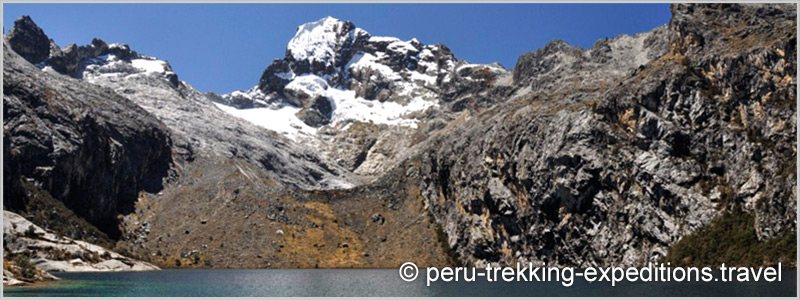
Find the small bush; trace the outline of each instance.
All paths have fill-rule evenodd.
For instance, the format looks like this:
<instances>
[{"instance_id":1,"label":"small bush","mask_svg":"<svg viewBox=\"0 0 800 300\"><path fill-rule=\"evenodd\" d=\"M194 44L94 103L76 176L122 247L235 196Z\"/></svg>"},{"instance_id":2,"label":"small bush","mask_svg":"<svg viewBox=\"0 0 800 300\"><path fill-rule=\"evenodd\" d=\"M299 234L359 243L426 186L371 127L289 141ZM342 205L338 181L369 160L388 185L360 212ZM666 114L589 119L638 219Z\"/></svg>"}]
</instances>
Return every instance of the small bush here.
<instances>
[{"instance_id":1,"label":"small bush","mask_svg":"<svg viewBox=\"0 0 800 300\"><path fill-rule=\"evenodd\" d=\"M38 236L33 225L30 225L24 233L24 236L30 238L37 238Z\"/></svg>"},{"instance_id":2,"label":"small bush","mask_svg":"<svg viewBox=\"0 0 800 300\"><path fill-rule=\"evenodd\" d=\"M30 254L26 253L22 253L14 256L13 261L14 265L17 267L17 271L19 276L24 279L33 280L37 274L35 265L31 262L31 258Z\"/></svg>"}]
</instances>

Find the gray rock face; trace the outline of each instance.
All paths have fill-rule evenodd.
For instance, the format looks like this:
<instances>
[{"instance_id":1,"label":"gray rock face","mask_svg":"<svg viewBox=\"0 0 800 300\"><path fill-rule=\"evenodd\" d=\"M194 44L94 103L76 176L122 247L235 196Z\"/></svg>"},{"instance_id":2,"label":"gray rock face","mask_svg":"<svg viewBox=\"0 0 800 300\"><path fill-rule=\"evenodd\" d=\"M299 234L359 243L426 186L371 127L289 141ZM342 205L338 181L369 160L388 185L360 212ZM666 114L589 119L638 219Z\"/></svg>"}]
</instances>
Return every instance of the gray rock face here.
<instances>
[{"instance_id":1,"label":"gray rock face","mask_svg":"<svg viewBox=\"0 0 800 300\"><path fill-rule=\"evenodd\" d=\"M442 78L439 92L441 96L442 104L447 111L457 112L468 111L479 111L504 102L509 95L517 89L512 85L511 74L498 64L484 65L468 64L464 62L459 62L452 73Z\"/></svg>"},{"instance_id":2,"label":"gray rock face","mask_svg":"<svg viewBox=\"0 0 800 300\"><path fill-rule=\"evenodd\" d=\"M11 48L26 60L33 64L39 63L43 61L50 55L52 42L45 34L42 29L37 26L29 16L23 16L16 20L14 27L6 34L5 39Z\"/></svg>"},{"instance_id":3,"label":"gray rock face","mask_svg":"<svg viewBox=\"0 0 800 300\"><path fill-rule=\"evenodd\" d=\"M87 59L92 59L102 55L113 55L121 59L128 60L134 58L138 58L138 54L130 50L127 45L112 45L110 46L103 41L95 38L89 45L83 46L79 46L71 44L64 48L52 53L45 63L46 65L51 67L59 73L66 74L74 77L81 78L80 70Z\"/></svg>"},{"instance_id":4,"label":"gray rock face","mask_svg":"<svg viewBox=\"0 0 800 300\"><path fill-rule=\"evenodd\" d=\"M315 96L312 100L307 102L297 114L298 118L308 125L314 127L319 127L330 123L333 109L332 105L332 101L330 98L323 96Z\"/></svg>"},{"instance_id":5,"label":"gray rock face","mask_svg":"<svg viewBox=\"0 0 800 300\"><path fill-rule=\"evenodd\" d=\"M647 124L659 128L655 133L670 146L665 147L675 155L700 158L709 165L704 173L713 178L715 174L722 183L732 190L730 196L755 216L755 226L759 240L767 239L787 230L796 230L796 190L790 187L796 186L795 166L796 156L796 46L796 13L793 6L785 5L674 5L670 28L673 33L671 51L685 68L682 72L694 75L658 83L647 83L639 104L658 118L656 122L651 119ZM645 144L642 147L661 148L661 145ZM619 105L617 101L607 102Z\"/></svg>"},{"instance_id":6,"label":"gray rock face","mask_svg":"<svg viewBox=\"0 0 800 300\"><path fill-rule=\"evenodd\" d=\"M649 32L637 34L633 36L624 35L611 39L604 39L599 41L590 49L584 49L569 45L565 41L557 40L549 43L544 47L533 52L527 53L520 56L513 72L514 83L521 86L529 85L531 90L546 89L553 89L555 85L563 85L565 81L588 88L600 82L609 82L609 78L617 78L661 56L668 50L669 42L668 31L665 25Z\"/></svg>"},{"instance_id":7,"label":"gray rock face","mask_svg":"<svg viewBox=\"0 0 800 300\"><path fill-rule=\"evenodd\" d=\"M795 125L796 113L796 17L793 5L673 5L673 19L667 28L658 28L649 33L603 41L588 51L557 42L521 58L514 71L514 81L519 87L504 105L496 106L451 129L420 156L421 192L463 262L477 265L533 261L559 265L636 265L663 257L669 245L713 219L723 209L739 206L755 215L758 238L765 239L796 229Z\"/></svg>"},{"instance_id":8,"label":"gray rock face","mask_svg":"<svg viewBox=\"0 0 800 300\"><path fill-rule=\"evenodd\" d=\"M16 176L4 178L5 196L18 196L25 193L12 189L20 185L13 181L32 180L91 223L108 225L112 234L117 214L136 200L140 191L159 191L172 161L170 137L164 125L140 107L111 91L67 77L42 72L19 56L4 42L4 110L4 168ZM6 205L21 206L23 199L6 197Z\"/></svg>"}]
</instances>

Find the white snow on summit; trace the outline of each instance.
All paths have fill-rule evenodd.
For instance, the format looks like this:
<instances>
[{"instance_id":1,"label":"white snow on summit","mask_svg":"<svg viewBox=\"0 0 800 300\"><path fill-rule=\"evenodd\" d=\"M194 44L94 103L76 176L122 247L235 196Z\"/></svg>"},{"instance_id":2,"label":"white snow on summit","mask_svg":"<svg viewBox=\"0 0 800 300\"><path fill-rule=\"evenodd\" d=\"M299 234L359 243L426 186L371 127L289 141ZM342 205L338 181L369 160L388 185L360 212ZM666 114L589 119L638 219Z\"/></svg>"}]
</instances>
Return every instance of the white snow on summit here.
<instances>
[{"instance_id":1,"label":"white snow on summit","mask_svg":"<svg viewBox=\"0 0 800 300\"><path fill-rule=\"evenodd\" d=\"M400 39L396 37L376 36L371 36L369 39L370 42L390 42L401 41Z\"/></svg>"},{"instance_id":2,"label":"white snow on summit","mask_svg":"<svg viewBox=\"0 0 800 300\"><path fill-rule=\"evenodd\" d=\"M387 65L380 63L381 59L386 59L386 54L383 52L377 52L378 57L369 53L359 52L353 56L351 60L345 67L349 74L353 74L367 70L372 70L370 80L378 80L378 74L384 79L392 81L400 88L399 92L402 94L409 94L415 89L419 90L419 87L426 85L430 86L435 85L437 76L416 71L405 70L397 72ZM417 50L408 42L403 42L398 40L389 45L397 45L399 50L410 51L405 47L410 47L413 51ZM419 64L431 64L427 67L431 70L436 70L435 63L420 61Z\"/></svg>"},{"instance_id":3,"label":"white snow on summit","mask_svg":"<svg viewBox=\"0 0 800 300\"><path fill-rule=\"evenodd\" d=\"M301 97L315 98L319 96L327 97L331 103L332 111L329 124L322 127L345 128L352 122L360 122L416 128L421 112L438 105L438 96L433 91L439 75L448 74L456 67L453 61L442 64L433 52L439 50L437 45L424 46L415 39L404 41L395 37L370 36L366 31L332 17L326 17L319 20L301 25L287 46L287 56L296 61L307 61L313 64L320 63L326 66L343 65L327 75L307 73L296 75L292 69L274 74L289 82L283 88L283 92L291 98L283 99L275 94L265 95L255 87L245 92L238 91L221 96L227 100L233 97L246 98L262 104L270 103L266 107L238 109L231 106L216 104L223 111L284 135L293 140L306 136L316 136L318 128L307 126L297 115L303 108L296 98ZM393 99L369 100L356 96L356 88L350 84L365 85L371 81L386 83ZM382 43L386 49L372 52L358 51L348 61L336 61L338 52L362 38L368 38L367 43ZM392 61L403 56L414 57L418 67L389 67Z\"/></svg>"},{"instance_id":4,"label":"white snow on summit","mask_svg":"<svg viewBox=\"0 0 800 300\"><path fill-rule=\"evenodd\" d=\"M352 42L357 36L368 34L364 30L357 28L345 34L344 22L332 17L326 17L317 21L304 24L299 27L295 35L290 41L287 48L295 60L301 60L318 61L326 64L332 64L336 56L336 49L348 42Z\"/></svg>"}]
</instances>

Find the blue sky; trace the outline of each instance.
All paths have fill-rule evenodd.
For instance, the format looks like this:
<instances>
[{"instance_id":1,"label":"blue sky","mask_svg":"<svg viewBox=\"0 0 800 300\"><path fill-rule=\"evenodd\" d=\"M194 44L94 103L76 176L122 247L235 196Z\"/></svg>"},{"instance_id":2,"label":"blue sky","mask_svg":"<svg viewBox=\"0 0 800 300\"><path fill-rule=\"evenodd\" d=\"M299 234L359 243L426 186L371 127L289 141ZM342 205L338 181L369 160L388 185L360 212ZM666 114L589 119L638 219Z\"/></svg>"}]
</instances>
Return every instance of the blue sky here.
<instances>
[{"instance_id":1,"label":"blue sky","mask_svg":"<svg viewBox=\"0 0 800 300\"><path fill-rule=\"evenodd\" d=\"M509 69L513 67L519 55L540 48L553 39L562 39L576 46L590 47L600 38L643 32L667 23L670 17L669 4L287 4L4 4L3 17L4 31L11 28L15 19L22 15L29 15L61 47L71 43L88 44L94 36L111 43L127 43L135 51L169 61L178 76L201 91L227 92L249 88L256 84L266 66L274 59L284 57L286 45L300 24L329 16L350 21L376 36L394 36L404 39L418 38L424 44L441 43L447 45L458 58L474 63L499 62Z\"/></svg>"}]
</instances>

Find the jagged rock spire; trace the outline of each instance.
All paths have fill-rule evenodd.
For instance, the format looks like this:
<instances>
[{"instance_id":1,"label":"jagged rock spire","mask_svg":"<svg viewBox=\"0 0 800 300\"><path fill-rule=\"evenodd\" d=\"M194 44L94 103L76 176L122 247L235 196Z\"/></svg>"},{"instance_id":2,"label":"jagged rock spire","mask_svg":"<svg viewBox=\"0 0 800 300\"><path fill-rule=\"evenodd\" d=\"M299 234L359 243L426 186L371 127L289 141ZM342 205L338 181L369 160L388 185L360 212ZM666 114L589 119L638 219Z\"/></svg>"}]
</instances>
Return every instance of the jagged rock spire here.
<instances>
[{"instance_id":1,"label":"jagged rock spire","mask_svg":"<svg viewBox=\"0 0 800 300\"><path fill-rule=\"evenodd\" d=\"M39 63L45 60L50 54L53 43L39 26L28 16L23 16L15 20L14 27L6 34L5 38L8 42L10 47L21 56L33 64Z\"/></svg>"}]
</instances>

